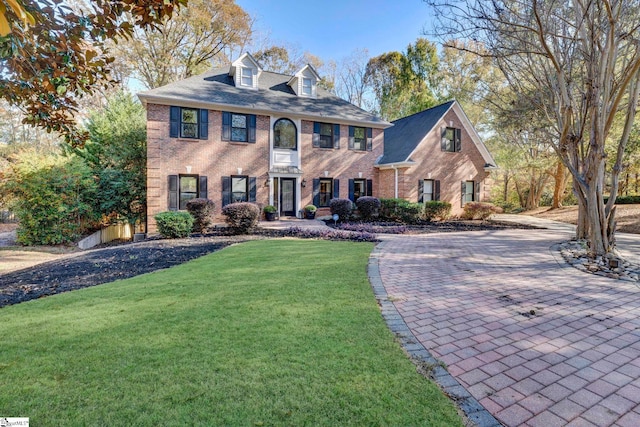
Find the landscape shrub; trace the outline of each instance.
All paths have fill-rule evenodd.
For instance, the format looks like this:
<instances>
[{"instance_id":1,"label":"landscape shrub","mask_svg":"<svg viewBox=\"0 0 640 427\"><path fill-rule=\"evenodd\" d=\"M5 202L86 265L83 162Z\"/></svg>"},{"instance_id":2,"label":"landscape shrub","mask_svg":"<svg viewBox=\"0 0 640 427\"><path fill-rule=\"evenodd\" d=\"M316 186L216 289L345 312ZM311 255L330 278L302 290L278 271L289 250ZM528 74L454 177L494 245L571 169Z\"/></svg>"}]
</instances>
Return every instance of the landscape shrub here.
<instances>
[{"instance_id":1,"label":"landscape shrub","mask_svg":"<svg viewBox=\"0 0 640 427\"><path fill-rule=\"evenodd\" d=\"M428 201L423 204L423 208L422 215L423 219L430 222L434 220L443 221L447 220L450 216L452 207L450 203L443 201Z\"/></svg>"},{"instance_id":2,"label":"landscape shrub","mask_svg":"<svg viewBox=\"0 0 640 427\"><path fill-rule=\"evenodd\" d=\"M422 204L409 202L403 199L397 198L393 198L389 199L380 199L381 205L380 215L382 219L397 222L408 224L414 224L418 222L422 213Z\"/></svg>"},{"instance_id":3,"label":"landscape shrub","mask_svg":"<svg viewBox=\"0 0 640 427\"><path fill-rule=\"evenodd\" d=\"M222 209L222 213L225 217L225 222L234 234L248 234L257 226L260 215L260 209L256 204L248 202L239 202L226 205Z\"/></svg>"},{"instance_id":4,"label":"landscape shrub","mask_svg":"<svg viewBox=\"0 0 640 427\"><path fill-rule=\"evenodd\" d=\"M349 219L353 210L353 204L351 200L347 199L335 198L330 200L330 210L331 214L337 214L340 221L345 221Z\"/></svg>"},{"instance_id":5,"label":"landscape shrub","mask_svg":"<svg viewBox=\"0 0 640 427\"><path fill-rule=\"evenodd\" d=\"M16 233L17 242L24 245L53 245L74 242L83 234L95 230L99 225L100 216L93 201L97 198L97 185L90 169L76 156L43 155L32 151L27 151L17 155L16 160L6 172L0 191L10 202L10 207L19 223Z\"/></svg>"},{"instance_id":6,"label":"landscape shrub","mask_svg":"<svg viewBox=\"0 0 640 427\"><path fill-rule=\"evenodd\" d=\"M377 233L394 234L403 234L408 231L407 227L403 225L381 225L369 223L341 223L334 227L341 230L375 234ZM394 222L389 224L395 224Z\"/></svg>"},{"instance_id":7,"label":"landscape shrub","mask_svg":"<svg viewBox=\"0 0 640 427\"><path fill-rule=\"evenodd\" d=\"M326 229L321 230L313 229L308 229L297 227L291 227L283 231L283 235L289 237L308 238L330 240L341 240L361 242L376 242L378 241L377 237L373 234L365 232L355 232Z\"/></svg>"},{"instance_id":8,"label":"landscape shrub","mask_svg":"<svg viewBox=\"0 0 640 427\"><path fill-rule=\"evenodd\" d=\"M618 196L616 199L615 204L640 204L640 195L632 195L628 196ZM607 203L609 197L605 197L603 202Z\"/></svg>"},{"instance_id":9,"label":"landscape shrub","mask_svg":"<svg viewBox=\"0 0 640 427\"><path fill-rule=\"evenodd\" d=\"M357 199L355 203L362 219L366 221L371 220L374 216L378 215L381 205L379 198L367 196L362 196Z\"/></svg>"},{"instance_id":10,"label":"landscape shrub","mask_svg":"<svg viewBox=\"0 0 640 427\"><path fill-rule=\"evenodd\" d=\"M501 213L503 212L502 208L486 202L469 202L464 205L464 210L462 218L466 219L471 220L477 219L484 220L488 219L492 214L497 213Z\"/></svg>"},{"instance_id":11,"label":"landscape shrub","mask_svg":"<svg viewBox=\"0 0 640 427\"><path fill-rule=\"evenodd\" d=\"M188 236L191 232L194 223L194 219L188 212L178 211L167 211L156 214L154 218L156 221L159 233L166 238L183 238Z\"/></svg>"},{"instance_id":12,"label":"landscape shrub","mask_svg":"<svg viewBox=\"0 0 640 427\"><path fill-rule=\"evenodd\" d=\"M214 202L205 198L196 198L188 201L186 205L186 209L192 216L194 220L193 227L193 232L202 233L213 223L213 214L215 206Z\"/></svg>"}]
</instances>

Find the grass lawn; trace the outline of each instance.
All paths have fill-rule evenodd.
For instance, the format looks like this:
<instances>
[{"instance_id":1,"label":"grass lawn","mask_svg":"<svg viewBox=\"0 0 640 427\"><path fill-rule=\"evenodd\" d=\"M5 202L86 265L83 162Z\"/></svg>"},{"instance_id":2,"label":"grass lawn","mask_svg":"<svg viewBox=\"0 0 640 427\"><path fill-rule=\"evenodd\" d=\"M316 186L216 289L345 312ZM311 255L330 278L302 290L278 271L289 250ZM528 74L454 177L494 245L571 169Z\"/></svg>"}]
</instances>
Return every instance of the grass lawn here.
<instances>
[{"instance_id":1,"label":"grass lawn","mask_svg":"<svg viewBox=\"0 0 640 427\"><path fill-rule=\"evenodd\" d=\"M366 265L372 244L302 240L268 240L243 243L177 267L125 280L0 309L0 417L29 417L33 426L123 425L132 426L178 425L310 425L421 425L461 426L456 410L435 385L418 374L385 326L367 280Z\"/></svg>"}]
</instances>

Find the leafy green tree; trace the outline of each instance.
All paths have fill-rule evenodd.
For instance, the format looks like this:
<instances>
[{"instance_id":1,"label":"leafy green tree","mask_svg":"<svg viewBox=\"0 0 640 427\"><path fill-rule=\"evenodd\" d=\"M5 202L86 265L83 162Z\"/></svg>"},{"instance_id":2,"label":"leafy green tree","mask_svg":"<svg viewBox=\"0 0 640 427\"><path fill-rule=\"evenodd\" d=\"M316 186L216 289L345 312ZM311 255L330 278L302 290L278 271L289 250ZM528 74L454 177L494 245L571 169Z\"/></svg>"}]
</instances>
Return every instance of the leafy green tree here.
<instances>
[{"instance_id":1,"label":"leafy green tree","mask_svg":"<svg viewBox=\"0 0 640 427\"><path fill-rule=\"evenodd\" d=\"M156 28L144 27L133 28L133 37L108 44L116 58L115 63L119 65L124 73L130 73L137 78L148 88L155 88L205 71L215 63L225 63L227 59L223 52L240 48L251 39L252 29L252 19L235 1L223 0L189 0L188 7L179 9L172 17L163 19Z\"/></svg>"},{"instance_id":2,"label":"leafy green tree","mask_svg":"<svg viewBox=\"0 0 640 427\"><path fill-rule=\"evenodd\" d=\"M109 99L105 109L91 113L87 126L90 138L82 148L69 148L75 154L83 159L96 177L98 192L96 199L96 208L107 220L127 219L131 225L144 220L146 209L146 120L143 106L129 94L121 92Z\"/></svg>"},{"instance_id":3,"label":"leafy green tree","mask_svg":"<svg viewBox=\"0 0 640 427\"><path fill-rule=\"evenodd\" d=\"M50 154L44 155L31 150L20 153L11 164L7 174L1 184L3 193L11 194L11 207L19 222L17 233L17 242L26 245L46 245L67 243L76 240L80 235L96 226L99 216L93 206L93 201L97 194L97 187L92 172L82 160L73 156L68 157Z\"/></svg>"},{"instance_id":4,"label":"leafy green tree","mask_svg":"<svg viewBox=\"0 0 640 427\"><path fill-rule=\"evenodd\" d=\"M0 4L0 97L24 110L26 123L40 126L47 130L61 132L70 143L81 144L87 139L86 133L79 130L73 116L79 109L78 100L111 81L110 72L113 59L105 45L106 41L130 37L135 27L152 28L170 18L176 8L186 4L187 0L147 0L143 2L133 0L107 1L91 0L83 12L59 0L25 0L21 2L2 0ZM122 19L129 15L129 22Z\"/></svg>"},{"instance_id":5,"label":"leafy green tree","mask_svg":"<svg viewBox=\"0 0 640 427\"><path fill-rule=\"evenodd\" d=\"M415 43L408 46L406 52L389 52L373 58L368 61L365 77L368 85L372 86L377 104L377 113L385 119L392 120L410 115L435 105L437 101L434 90L438 83L438 59L436 46L424 38L419 38Z\"/></svg>"}]
</instances>

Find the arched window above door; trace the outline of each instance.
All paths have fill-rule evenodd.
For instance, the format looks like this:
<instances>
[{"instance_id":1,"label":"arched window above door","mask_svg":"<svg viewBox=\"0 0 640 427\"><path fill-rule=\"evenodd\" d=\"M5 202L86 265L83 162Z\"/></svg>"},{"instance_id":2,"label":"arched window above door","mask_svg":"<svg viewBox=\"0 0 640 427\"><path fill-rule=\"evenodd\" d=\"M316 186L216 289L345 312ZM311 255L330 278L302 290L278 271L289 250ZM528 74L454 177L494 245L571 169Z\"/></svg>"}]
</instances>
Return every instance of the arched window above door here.
<instances>
[{"instance_id":1,"label":"arched window above door","mask_svg":"<svg viewBox=\"0 0 640 427\"><path fill-rule=\"evenodd\" d=\"M295 124L289 119L284 118L277 120L274 124L274 148L296 150L297 148L297 129Z\"/></svg>"}]
</instances>

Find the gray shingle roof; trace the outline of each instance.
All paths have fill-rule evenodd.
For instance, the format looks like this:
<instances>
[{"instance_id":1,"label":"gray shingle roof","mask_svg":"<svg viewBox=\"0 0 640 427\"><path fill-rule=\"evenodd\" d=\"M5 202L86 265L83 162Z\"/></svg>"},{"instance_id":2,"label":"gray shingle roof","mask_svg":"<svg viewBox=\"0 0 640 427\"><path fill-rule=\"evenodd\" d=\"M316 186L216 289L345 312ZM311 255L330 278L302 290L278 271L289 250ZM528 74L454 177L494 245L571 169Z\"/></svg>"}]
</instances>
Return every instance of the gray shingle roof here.
<instances>
[{"instance_id":1,"label":"gray shingle roof","mask_svg":"<svg viewBox=\"0 0 640 427\"><path fill-rule=\"evenodd\" d=\"M384 154L377 164L390 164L410 161L409 157L419 144L451 107L455 101L450 101L401 119L392 122L393 126L384 130Z\"/></svg>"},{"instance_id":2,"label":"gray shingle roof","mask_svg":"<svg viewBox=\"0 0 640 427\"><path fill-rule=\"evenodd\" d=\"M260 74L258 90L235 87L233 78L228 75L229 68L211 70L203 74L137 94L145 102L167 104L173 102L177 105L184 103L197 103L203 105L236 107L264 112L279 112L299 115L325 121L333 120L351 122L365 122L372 126L384 128L391 124L318 87L316 98L298 97L287 84L291 76L264 71Z\"/></svg>"}]
</instances>

